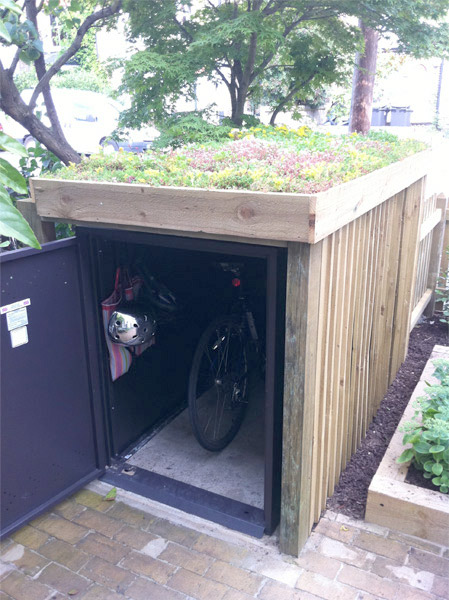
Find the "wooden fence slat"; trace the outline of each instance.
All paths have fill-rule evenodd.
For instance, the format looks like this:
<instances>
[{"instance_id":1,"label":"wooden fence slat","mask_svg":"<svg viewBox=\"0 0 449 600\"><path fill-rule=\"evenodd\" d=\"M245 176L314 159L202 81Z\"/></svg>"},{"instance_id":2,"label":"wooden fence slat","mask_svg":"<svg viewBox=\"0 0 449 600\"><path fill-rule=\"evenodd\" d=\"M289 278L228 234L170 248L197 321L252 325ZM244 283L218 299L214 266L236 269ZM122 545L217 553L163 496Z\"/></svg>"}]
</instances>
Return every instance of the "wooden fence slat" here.
<instances>
[{"instance_id":1,"label":"wooden fence slat","mask_svg":"<svg viewBox=\"0 0 449 600\"><path fill-rule=\"evenodd\" d=\"M406 189L400 254L398 286L394 322L392 358L390 372L390 379L395 375L405 358L407 350L409 337L409 327L413 305L413 295L416 278L416 268L418 256L418 246L417 241L420 225L422 204L421 202L424 183L424 178Z\"/></svg>"},{"instance_id":2,"label":"wooden fence slat","mask_svg":"<svg viewBox=\"0 0 449 600\"><path fill-rule=\"evenodd\" d=\"M329 236L322 241L322 257L319 300L319 311L320 319L318 335L317 356L317 383L319 400L315 407L315 415L313 447L313 471L311 495L314 500L309 523L310 527L319 519L322 507L326 500L327 476L325 469L326 443L325 435L326 431L327 397L327 369L329 326L330 295L332 274L332 266L331 255L332 247Z\"/></svg>"},{"instance_id":3,"label":"wooden fence slat","mask_svg":"<svg viewBox=\"0 0 449 600\"><path fill-rule=\"evenodd\" d=\"M444 195L440 195L436 200L436 207L441 210L441 218L439 223L435 228L433 232L429 263L427 286L434 291L424 314L431 317L434 313L436 300L435 289L437 285L440 272L444 270L444 262L443 258L446 259L446 255L443 251L445 247L444 244L445 235L449 230L446 226L447 199ZM445 243L447 248L448 242Z\"/></svg>"}]
</instances>

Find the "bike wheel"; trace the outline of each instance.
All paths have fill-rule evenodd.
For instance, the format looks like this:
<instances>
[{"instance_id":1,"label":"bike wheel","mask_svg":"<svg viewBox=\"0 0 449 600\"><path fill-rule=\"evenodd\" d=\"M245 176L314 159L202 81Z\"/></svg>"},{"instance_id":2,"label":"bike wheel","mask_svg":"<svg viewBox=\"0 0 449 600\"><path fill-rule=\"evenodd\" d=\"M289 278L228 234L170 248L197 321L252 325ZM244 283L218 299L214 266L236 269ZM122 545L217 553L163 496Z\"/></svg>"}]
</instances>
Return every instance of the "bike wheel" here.
<instances>
[{"instance_id":1,"label":"bike wheel","mask_svg":"<svg viewBox=\"0 0 449 600\"><path fill-rule=\"evenodd\" d=\"M201 446L210 451L219 451L228 445L236 435L243 420L247 404L246 400L248 385L248 365L244 333L237 320L231 317L222 317L213 321L204 332L200 339L194 355L189 380L188 401L190 420L194 434Z\"/></svg>"}]
</instances>

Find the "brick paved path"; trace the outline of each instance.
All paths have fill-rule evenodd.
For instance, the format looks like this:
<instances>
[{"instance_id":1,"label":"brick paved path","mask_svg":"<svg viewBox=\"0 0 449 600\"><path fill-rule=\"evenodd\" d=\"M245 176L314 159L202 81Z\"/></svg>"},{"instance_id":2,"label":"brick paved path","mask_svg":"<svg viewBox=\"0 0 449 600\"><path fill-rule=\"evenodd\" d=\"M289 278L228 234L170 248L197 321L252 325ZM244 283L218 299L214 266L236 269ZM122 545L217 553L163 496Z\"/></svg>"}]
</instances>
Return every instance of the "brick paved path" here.
<instances>
[{"instance_id":1,"label":"brick paved path","mask_svg":"<svg viewBox=\"0 0 449 600\"><path fill-rule=\"evenodd\" d=\"M209 535L136 509L121 501L107 502L91 490L85 489L17 532L2 543L0 599L29 600L124 600L248 600L256 598L262 600L372 600L376 598L399 600L449 599L449 549L329 512L321 520L298 559L282 555L273 546L251 541L240 534Z\"/></svg>"}]
</instances>

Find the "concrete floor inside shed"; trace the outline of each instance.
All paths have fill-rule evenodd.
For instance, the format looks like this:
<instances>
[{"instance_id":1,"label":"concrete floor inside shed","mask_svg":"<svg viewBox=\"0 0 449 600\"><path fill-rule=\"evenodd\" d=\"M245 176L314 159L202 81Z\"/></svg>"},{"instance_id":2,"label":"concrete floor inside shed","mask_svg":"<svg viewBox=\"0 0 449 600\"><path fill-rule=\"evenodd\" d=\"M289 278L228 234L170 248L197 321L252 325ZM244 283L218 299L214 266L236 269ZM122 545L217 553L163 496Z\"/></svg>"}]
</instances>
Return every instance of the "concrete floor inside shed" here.
<instances>
[{"instance_id":1,"label":"concrete floor inside shed","mask_svg":"<svg viewBox=\"0 0 449 600\"><path fill-rule=\"evenodd\" d=\"M260 380L250 392L248 408L242 426L233 441L221 452L209 452L201 447L194 436L191 428L187 409L182 412L152 438L129 459L127 463L147 470L258 508L264 509L264 385Z\"/></svg>"}]
</instances>

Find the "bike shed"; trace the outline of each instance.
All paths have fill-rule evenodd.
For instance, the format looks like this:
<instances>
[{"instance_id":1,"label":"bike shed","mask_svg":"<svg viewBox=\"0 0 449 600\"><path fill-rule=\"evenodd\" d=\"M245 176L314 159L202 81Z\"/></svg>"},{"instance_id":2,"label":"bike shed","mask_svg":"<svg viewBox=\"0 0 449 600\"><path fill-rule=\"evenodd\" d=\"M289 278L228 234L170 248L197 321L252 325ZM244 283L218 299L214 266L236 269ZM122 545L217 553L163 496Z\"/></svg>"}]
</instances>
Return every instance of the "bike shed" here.
<instances>
[{"instance_id":1,"label":"bike shed","mask_svg":"<svg viewBox=\"0 0 449 600\"><path fill-rule=\"evenodd\" d=\"M280 517L283 372L286 250L273 246L131 231L77 227L75 239L47 243L42 251L24 250L2 254L2 307L28 297L28 343L12 348L8 328L2 327L3 386L2 395L2 456L3 529L7 534L94 477L121 488L257 537L274 532ZM215 265L221 261L233 261L243 265L266 358L265 371L252 379L247 413L237 437L221 452L210 452L200 447L192 434L186 408L186 390L193 353L201 333L212 319L227 309L226 289ZM156 344L134 359L129 371L112 383L99 303L110 294L117 266L142 262L182 301L182 315L171 325L163 327L156 333ZM52 344L47 344L47 330L51 330ZM33 460L26 458L32 448Z\"/></svg>"},{"instance_id":2,"label":"bike shed","mask_svg":"<svg viewBox=\"0 0 449 600\"><path fill-rule=\"evenodd\" d=\"M267 369L264 388L264 507L256 507L257 522L270 532L280 516L280 546L282 551L297 555L331 495L342 470L361 441L378 406L405 357L409 333L415 318L415 291L422 244L431 236L432 251L444 226L445 204L424 196L430 154L423 152L344 184L313 195L185 188L154 188L146 185L42 179L32 180L32 196L42 220L69 222L78 225L78 238L47 245L42 251L22 250L2 256L2 306L29 298L28 341L12 349L9 330L2 326L3 391L2 396L2 443L9 456L1 475L10 487L3 486L11 530L100 474L120 447L114 447L101 347L98 302L103 291L97 263L106 280L113 276L114 263L99 255L107 244L118 245L166 248L157 266L170 262L176 253L208 253L253 261L254 271L264 272ZM231 500L203 489L201 515L213 518L212 512L225 508L227 517L242 522L239 515L229 510ZM199 505L196 491L184 487L185 511ZM161 487L159 493L178 497L181 487ZM202 282L208 278L201 259L194 258Z\"/></svg>"}]
</instances>

